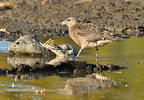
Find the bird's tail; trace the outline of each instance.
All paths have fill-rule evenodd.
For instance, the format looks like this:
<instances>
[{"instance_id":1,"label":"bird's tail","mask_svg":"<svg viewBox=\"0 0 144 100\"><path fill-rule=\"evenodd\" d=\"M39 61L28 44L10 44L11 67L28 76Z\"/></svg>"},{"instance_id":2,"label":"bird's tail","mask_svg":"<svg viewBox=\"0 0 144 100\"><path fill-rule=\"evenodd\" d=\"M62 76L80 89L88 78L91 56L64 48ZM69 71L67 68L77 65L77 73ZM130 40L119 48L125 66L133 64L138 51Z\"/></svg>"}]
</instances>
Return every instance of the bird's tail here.
<instances>
[{"instance_id":1,"label":"bird's tail","mask_svg":"<svg viewBox=\"0 0 144 100\"><path fill-rule=\"evenodd\" d=\"M129 36L124 36L121 34L113 34L112 36L114 37L114 41L118 41L129 38Z\"/></svg>"},{"instance_id":2,"label":"bird's tail","mask_svg":"<svg viewBox=\"0 0 144 100\"><path fill-rule=\"evenodd\" d=\"M105 32L104 36L105 34L105 40L107 40L118 41L126 38L130 38L128 36L124 36L121 34L114 34L109 32Z\"/></svg>"},{"instance_id":3,"label":"bird's tail","mask_svg":"<svg viewBox=\"0 0 144 100\"><path fill-rule=\"evenodd\" d=\"M129 36L126 36L122 34L117 33L113 33L112 30L106 28L102 28L105 38L105 40L119 41L120 40L127 38L129 38Z\"/></svg>"}]
</instances>

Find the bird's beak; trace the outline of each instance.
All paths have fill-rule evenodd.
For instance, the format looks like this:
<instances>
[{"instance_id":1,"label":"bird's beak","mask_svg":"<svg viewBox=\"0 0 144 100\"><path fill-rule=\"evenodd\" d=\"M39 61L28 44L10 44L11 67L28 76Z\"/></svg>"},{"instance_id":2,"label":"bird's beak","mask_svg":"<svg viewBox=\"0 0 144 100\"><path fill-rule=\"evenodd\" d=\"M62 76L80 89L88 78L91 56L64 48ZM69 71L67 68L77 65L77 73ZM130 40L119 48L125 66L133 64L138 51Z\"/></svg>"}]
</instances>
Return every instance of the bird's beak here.
<instances>
[{"instance_id":1,"label":"bird's beak","mask_svg":"<svg viewBox=\"0 0 144 100\"><path fill-rule=\"evenodd\" d=\"M62 25L66 25L66 21L63 21L59 23Z\"/></svg>"}]
</instances>

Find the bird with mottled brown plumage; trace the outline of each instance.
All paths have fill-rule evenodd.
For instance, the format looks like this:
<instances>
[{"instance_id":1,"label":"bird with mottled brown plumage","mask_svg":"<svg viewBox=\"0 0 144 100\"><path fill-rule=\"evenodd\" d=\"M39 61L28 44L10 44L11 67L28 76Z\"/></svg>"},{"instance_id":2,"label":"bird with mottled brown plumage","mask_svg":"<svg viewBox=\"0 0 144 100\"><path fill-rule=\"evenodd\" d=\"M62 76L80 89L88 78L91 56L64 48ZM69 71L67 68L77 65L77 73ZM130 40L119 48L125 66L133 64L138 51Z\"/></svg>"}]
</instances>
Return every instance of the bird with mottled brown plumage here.
<instances>
[{"instance_id":1,"label":"bird with mottled brown plumage","mask_svg":"<svg viewBox=\"0 0 144 100\"><path fill-rule=\"evenodd\" d=\"M111 43L111 42L119 39L116 35L110 32L110 31L103 28L101 28L96 25L92 23L83 23L79 22L76 18L71 17L67 19L66 20L61 22L62 25L67 25L68 27L70 37L72 38L74 42L78 44L78 45L82 47L81 48L78 53L76 57L78 57L82 50L82 49L87 48L92 48L96 47L96 55L98 58L97 54L99 45L100 46L103 46L109 43Z\"/></svg>"}]
</instances>

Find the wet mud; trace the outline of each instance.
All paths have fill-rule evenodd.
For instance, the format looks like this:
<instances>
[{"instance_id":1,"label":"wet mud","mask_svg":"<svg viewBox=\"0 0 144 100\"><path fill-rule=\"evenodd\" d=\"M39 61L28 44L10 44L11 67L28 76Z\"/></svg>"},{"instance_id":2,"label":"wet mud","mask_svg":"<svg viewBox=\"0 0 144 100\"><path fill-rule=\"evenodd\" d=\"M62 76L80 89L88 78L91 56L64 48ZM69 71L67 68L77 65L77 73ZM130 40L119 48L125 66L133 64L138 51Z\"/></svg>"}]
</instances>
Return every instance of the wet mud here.
<instances>
[{"instance_id":1,"label":"wet mud","mask_svg":"<svg viewBox=\"0 0 144 100\"><path fill-rule=\"evenodd\" d=\"M143 36L144 34L144 1L142 0L47 0L47 1L43 3L42 0L1 0L1 2L6 2L6 1L14 3L14 6L6 7L0 7L0 28L6 28L10 33L9 35L4 33L5 32L0 32L0 38L3 38L10 39L14 40L23 35L28 34L32 35L39 38L53 36L63 36L68 34L68 30L67 27L62 27L60 24L61 21L64 20L69 17L75 17L79 19L80 21L85 22L90 22L95 23L100 27L104 27L109 29L114 33L120 33L124 35L129 37L132 36Z\"/></svg>"}]
</instances>

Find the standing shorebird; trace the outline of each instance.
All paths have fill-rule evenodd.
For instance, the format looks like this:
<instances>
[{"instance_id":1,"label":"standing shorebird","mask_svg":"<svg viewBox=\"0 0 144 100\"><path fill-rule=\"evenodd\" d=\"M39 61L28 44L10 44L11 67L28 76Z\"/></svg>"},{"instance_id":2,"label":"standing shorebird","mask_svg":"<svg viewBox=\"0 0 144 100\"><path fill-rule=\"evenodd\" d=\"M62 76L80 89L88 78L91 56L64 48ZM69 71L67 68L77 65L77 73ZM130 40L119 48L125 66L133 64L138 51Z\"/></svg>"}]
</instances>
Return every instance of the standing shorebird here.
<instances>
[{"instance_id":1,"label":"standing shorebird","mask_svg":"<svg viewBox=\"0 0 144 100\"><path fill-rule=\"evenodd\" d=\"M116 35L111 33L111 32L103 28L101 28L92 23L81 23L75 18L71 17L67 19L66 20L61 22L62 25L67 25L69 30L69 34L71 38L72 38L74 42L78 44L78 45L82 47L81 48L78 53L76 57L78 57L82 50L82 49L87 48L92 48L96 47L96 58L98 58L98 48L99 46L103 46L107 44L113 42L111 41L119 40L116 37Z\"/></svg>"}]
</instances>

